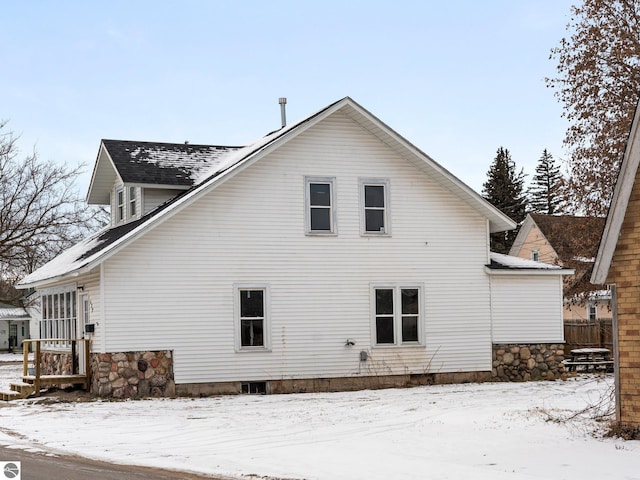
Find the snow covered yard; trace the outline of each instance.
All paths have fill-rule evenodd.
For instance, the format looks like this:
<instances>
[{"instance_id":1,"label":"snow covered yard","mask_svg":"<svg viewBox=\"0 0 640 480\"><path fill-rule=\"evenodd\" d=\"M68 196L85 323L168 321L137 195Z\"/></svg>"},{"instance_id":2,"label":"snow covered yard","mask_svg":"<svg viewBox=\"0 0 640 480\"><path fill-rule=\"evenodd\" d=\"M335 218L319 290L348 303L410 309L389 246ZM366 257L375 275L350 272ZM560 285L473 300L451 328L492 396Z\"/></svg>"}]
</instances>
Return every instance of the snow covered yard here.
<instances>
[{"instance_id":1,"label":"snow covered yard","mask_svg":"<svg viewBox=\"0 0 640 480\"><path fill-rule=\"evenodd\" d=\"M549 416L565 417L606 396L612 384L612 377L585 376L567 381L500 384L467 384L356 392L259 396L232 396L197 399L174 399L110 402L54 403L40 399L15 402L0 408L0 444L80 455L108 461L231 476L235 478L338 479L474 479L640 479L640 442L593 437L599 426L588 414L560 424L549 420ZM2 368L0 376L8 376L8 369Z\"/></svg>"}]
</instances>

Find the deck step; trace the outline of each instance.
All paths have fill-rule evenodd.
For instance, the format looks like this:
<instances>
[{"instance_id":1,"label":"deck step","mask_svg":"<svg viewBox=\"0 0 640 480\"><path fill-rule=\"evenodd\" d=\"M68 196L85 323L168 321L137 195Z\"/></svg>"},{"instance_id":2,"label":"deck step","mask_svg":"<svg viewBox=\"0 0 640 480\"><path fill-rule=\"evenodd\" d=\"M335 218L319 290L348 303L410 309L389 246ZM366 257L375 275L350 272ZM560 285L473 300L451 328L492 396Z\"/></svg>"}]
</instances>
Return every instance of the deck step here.
<instances>
[{"instance_id":1,"label":"deck step","mask_svg":"<svg viewBox=\"0 0 640 480\"><path fill-rule=\"evenodd\" d=\"M86 384L87 380L87 375L40 375L40 386L50 385L71 384ZM35 383L36 377L31 375L27 375L22 377L22 382L33 385Z\"/></svg>"},{"instance_id":2,"label":"deck step","mask_svg":"<svg viewBox=\"0 0 640 480\"><path fill-rule=\"evenodd\" d=\"M10 392L4 391L0 391L0 400L5 401L9 401L23 398L19 392L13 391L8 391Z\"/></svg>"},{"instance_id":3,"label":"deck step","mask_svg":"<svg viewBox=\"0 0 640 480\"><path fill-rule=\"evenodd\" d=\"M10 383L10 387L11 391L17 392L24 398L28 397L35 392L35 386L31 384L25 383Z\"/></svg>"}]
</instances>

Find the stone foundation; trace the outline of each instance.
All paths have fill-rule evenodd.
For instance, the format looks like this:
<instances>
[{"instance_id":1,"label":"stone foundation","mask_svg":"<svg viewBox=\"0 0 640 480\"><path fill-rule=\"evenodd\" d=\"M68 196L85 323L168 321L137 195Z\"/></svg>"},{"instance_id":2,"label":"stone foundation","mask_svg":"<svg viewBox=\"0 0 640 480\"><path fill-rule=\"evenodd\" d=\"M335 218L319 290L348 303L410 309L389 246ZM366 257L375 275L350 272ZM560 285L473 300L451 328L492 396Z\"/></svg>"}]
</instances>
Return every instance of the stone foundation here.
<instances>
[{"instance_id":1,"label":"stone foundation","mask_svg":"<svg viewBox=\"0 0 640 480\"><path fill-rule=\"evenodd\" d=\"M160 351L104 353L91 354L90 364L91 372L91 393L98 396L109 398L173 397L176 393L173 369L173 358L172 351L162 350Z\"/></svg>"},{"instance_id":2,"label":"stone foundation","mask_svg":"<svg viewBox=\"0 0 640 480\"><path fill-rule=\"evenodd\" d=\"M74 362L72 354L70 351L63 351L59 352L53 351L41 351L40 356L40 375L73 375L73 366Z\"/></svg>"},{"instance_id":3,"label":"stone foundation","mask_svg":"<svg viewBox=\"0 0 640 480\"><path fill-rule=\"evenodd\" d=\"M515 382L535 380L546 380L565 379L566 375L562 361L564 360L564 344L493 344L492 380Z\"/></svg>"},{"instance_id":4,"label":"stone foundation","mask_svg":"<svg viewBox=\"0 0 640 480\"><path fill-rule=\"evenodd\" d=\"M257 381L266 384L266 393L275 394L350 391L369 389L398 388L403 388L424 385L479 382L491 381L491 372L459 372L457 373L363 376L331 378L299 379ZM176 394L182 396L203 397L213 395L242 394L242 384L251 382L217 382L211 383L176 384Z\"/></svg>"}]
</instances>

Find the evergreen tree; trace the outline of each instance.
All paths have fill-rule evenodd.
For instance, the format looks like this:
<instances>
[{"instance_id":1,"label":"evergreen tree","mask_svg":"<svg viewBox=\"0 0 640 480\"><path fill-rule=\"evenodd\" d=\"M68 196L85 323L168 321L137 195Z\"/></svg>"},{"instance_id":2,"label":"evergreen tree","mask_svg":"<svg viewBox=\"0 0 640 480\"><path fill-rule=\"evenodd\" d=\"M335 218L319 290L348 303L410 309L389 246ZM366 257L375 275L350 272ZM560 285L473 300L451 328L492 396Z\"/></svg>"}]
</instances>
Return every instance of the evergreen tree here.
<instances>
[{"instance_id":1,"label":"evergreen tree","mask_svg":"<svg viewBox=\"0 0 640 480\"><path fill-rule=\"evenodd\" d=\"M551 215L559 212L561 202L560 189L562 178L560 172L560 168L556 163L552 155L545 149L538 161L532 183L529 189L529 197L530 209L532 212Z\"/></svg>"},{"instance_id":2,"label":"evergreen tree","mask_svg":"<svg viewBox=\"0 0 640 480\"><path fill-rule=\"evenodd\" d=\"M482 196L501 211L519 224L525 219L527 203L524 193L524 179L525 175L523 171L517 172L515 163L512 159L508 150L500 146L487 174L488 179L483 185ZM517 230L491 234L491 250L500 253L507 253L517 234Z\"/></svg>"}]
</instances>

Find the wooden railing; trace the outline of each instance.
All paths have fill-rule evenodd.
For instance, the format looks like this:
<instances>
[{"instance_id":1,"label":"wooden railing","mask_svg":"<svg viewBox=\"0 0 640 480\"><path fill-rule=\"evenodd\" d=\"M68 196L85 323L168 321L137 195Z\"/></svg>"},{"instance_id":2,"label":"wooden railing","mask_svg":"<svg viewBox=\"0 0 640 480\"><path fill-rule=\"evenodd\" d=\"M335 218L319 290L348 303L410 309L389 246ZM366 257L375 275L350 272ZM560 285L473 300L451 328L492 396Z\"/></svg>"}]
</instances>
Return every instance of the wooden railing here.
<instances>
[{"instance_id":1,"label":"wooden railing","mask_svg":"<svg viewBox=\"0 0 640 480\"><path fill-rule=\"evenodd\" d=\"M90 367L90 339L81 338L77 339L48 338L46 339L25 339L23 342L23 377L34 377L33 382L36 392L39 392L41 385L44 384L84 383L85 389L88 387L88 382ZM43 350L43 344L45 344L44 350L51 350L60 351L60 347L57 346L63 343L70 346L69 352L71 356L72 366L72 373L65 375L41 375L41 354ZM78 355L80 352L79 348L82 348L84 352L84 373L80 373L80 368ZM34 354L33 365L33 376L29 371L29 353L31 350ZM84 376L84 382L75 381ZM52 344L52 348L47 347Z\"/></svg>"}]
</instances>

